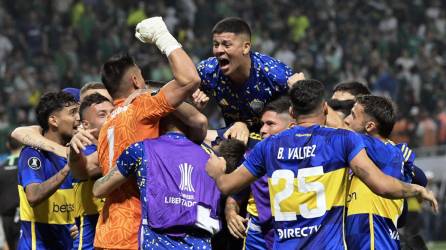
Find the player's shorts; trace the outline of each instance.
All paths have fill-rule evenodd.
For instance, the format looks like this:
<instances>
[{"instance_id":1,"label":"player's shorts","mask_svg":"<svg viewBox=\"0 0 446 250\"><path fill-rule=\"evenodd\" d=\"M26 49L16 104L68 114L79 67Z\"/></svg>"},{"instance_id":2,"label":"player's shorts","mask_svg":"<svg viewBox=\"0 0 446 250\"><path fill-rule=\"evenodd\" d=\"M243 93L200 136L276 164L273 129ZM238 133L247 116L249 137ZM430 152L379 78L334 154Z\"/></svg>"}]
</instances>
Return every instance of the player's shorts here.
<instances>
[{"instance_id":1,"label":"player's shorts","mask_svg":"<svg viewBox=\"0 0 446 250\"><path fill-rule=\"evenodd\" d=\"M99 215L100 214L94 214L92 215L87 215L75 218L76 224L78 228L79 233L78 237L74 240L73 245L73 250L93 250L95 249L93 245L94 241L96 226Z\"/></svg>"},{"instance_id":2,"label":"player's shorts","mask_svg":"<svg viewBox=\"0 0 446 250\"><path fill-rule=\"evenodd\" d=\"M140 229L140 234L139 239L140 249L146 250L159 249L177 249L181 250L192 249L211 249L211 239L210 234L204 235L200 233L196 234L192 233L185 234L187 235L183 237L176 237L170 236L160 233L153 231L148 225L143 225Z\"/></svg>"},{"instance_id":3,"label":"player's shorts","mask_svg":"<svg viewBox=\"0 0 446 250\"><path fill-rule=\"evenodd\" d=\"M248 220L247 235L244 241L243 249L250 250L259 250L272 249L273 245L274 237L274 229L264 230L266 229L262 228L258 222L258 217L250 215L249 222Z\"/></svg>"}]
</instances>

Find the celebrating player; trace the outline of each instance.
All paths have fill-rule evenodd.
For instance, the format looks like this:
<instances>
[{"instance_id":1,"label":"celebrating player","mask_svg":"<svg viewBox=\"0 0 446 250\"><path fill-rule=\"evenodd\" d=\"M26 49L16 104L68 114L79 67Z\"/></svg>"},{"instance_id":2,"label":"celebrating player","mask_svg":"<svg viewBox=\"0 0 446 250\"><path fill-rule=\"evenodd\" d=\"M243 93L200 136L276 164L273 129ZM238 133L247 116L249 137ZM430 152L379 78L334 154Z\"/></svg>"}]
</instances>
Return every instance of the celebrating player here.
<instances>
[{"instance_id":1,"label":"celebrating player","mask_svg":"<svg viewBox=\"0 0 446 250\"><path fill-rule=\"evenodd\" d=\"M72 241L69 230L74 223L74 196L72 188L72 180L66 158L61 157L49 152L26 146L21 152L19 160L19 186L21 233L17 249L71 249ZM40 126L43 130L44 137L60 145L64 145L68 143L79 123L78 103L71 95L63 92L44 94L36 108L37 118Z\"/></svg>"},{"instance_id":2,"label":"celebrating player","mask_svg":"<svg viewBox=\"0 0 446 250\"><path fill-rule=\"evenodd\" d=\"M308 248L327 249L345 249L345 243L343 233L343 218L347 187L347 165L375 193L388 198L399 198L417 196L431 202L434 210L438 209L436 201L431 191L417 185L404 183L382 173L367 156L362 139L355 133L345 130L322 127L326 120L327 108L323 99L324 85L317 80L303 80L294 85L290 91L292 115L296 120L296 126L277 135L268 138L257 144L244 163L231 174L224 174L225 165L224 161L215 156L210 157L207 167L208 174L215 179L218 186L223 193L234 193L267 173L268 179L272 214L274 219L275 235L275 247L286 249Z\"/></svg>"},{"instance_id":3,"label":"celebrating player","mask_svg":"<svg viewBox=\"0 0 446 250\"><path fill-rule=\"evenodd\" d=\"M201 78L201 84L200 89L204 91L208 96L214 98L222 110L223 117L227 127L232 126L226 133L226 137L230 137L242 140L246 143L249 133L247 127L257 133L260 128L260 116L265 104L274 98L286 93L288 88L287 84L287 80L292 74L292 70L285 64L275 59L263 54L256 52L251 52L251 31L249 26L243 19L230 17L223 19L215 25L212 31L213 41L213 52L214 56L199 63L197 69ZM242 122L246 125L231 126L238 121Z\"/></svg>"}]
</instances>

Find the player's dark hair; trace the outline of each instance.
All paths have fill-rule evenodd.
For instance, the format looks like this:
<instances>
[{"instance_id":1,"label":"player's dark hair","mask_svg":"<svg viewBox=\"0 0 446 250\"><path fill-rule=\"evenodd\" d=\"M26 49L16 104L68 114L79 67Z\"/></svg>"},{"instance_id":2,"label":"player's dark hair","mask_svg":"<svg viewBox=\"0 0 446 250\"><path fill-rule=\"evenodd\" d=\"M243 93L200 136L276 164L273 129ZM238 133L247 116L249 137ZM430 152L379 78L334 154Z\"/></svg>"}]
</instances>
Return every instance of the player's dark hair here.
<instances>
[{"instance_id":1,"label":"player's dark hair","mask_svg":"<svg viewBox=\"0 0 446 250\"><path fill-rule=\"evenodd\" d=\"M83 120L83 112L89 107L95 104L99 104L105 102L111 102L107 98L102 95L98 93L93 93L93 94L86 96L82 102L81 102L79 111L80 115L80 119Z\"/></svg>"},{"instance_id":2,"label":"player's dark hair","mask_svg":"<svg viewBox=\"0 0 446 250\"><path fill-rule=\"evenodd\" d=\"M263 110L262 114L268 111L272 111L278 113L288 113L290 106L290 98L287 96L281 96L273 100L266 104Z\"/></svg>"},{"instance_id":3,"label":"player's dark hair","mask_svg":"<svg viewBox=\"0 0 446 250\"><path fill-rule=\"evenodd\" d=\"M105 85L103 83L99 82L88 82L80 89L80 93L81 95L85 93L86 91L91 90L102 89L106 89Z\"/></svg>"},{"instance_id":4,"label":"player's dark hair","mask_svg":"<svg viewBox=\"0 0 446 250\"><path fill-rule=\"evenodd\" d=\"M219 21L213 28L211 33L214 34L218 34L227 32L229 33L233 33L237 35L242 34L244 34L251 38L251 30L247 22L240 18L236 17L229 17Z\"/></svg>"},{"instance_id":5,"label":"player's dark hair","mask_svg":"<svg viewBox=\"0 0 446 250\"><path fill-rule=\"evenodd\" d=\"M355 100L345 100L329 99L327 102L328 105L335 111L341 112L346 116L347 116L351 113L351 109L352 109L355 103Z\"/></svg>"},{"instance_id":6,"label":"player's dark hair","mask_svg":"<svg viewBox=\"0 0 446 250\"><path fill-rule=\"evenodd\" d=\"M225 159L226 163L226 173L230 173L233 171L240 165L246 150L246 147L243 142L237 139L227 139L221 141L218 148L218 154Z\"/></svg>"},{"instance_id":7,"label":"player's dark hair","mask_svg":"<svg viewBox=\"0 0 446 250\"><path fill-rule=\"evenodd\" d=\"M307 80L303 80L299 81L293 85L289 92L291 103L292 108L295 115L307 115L313 113L319 107L320 107L324 99L324 84L317 80L309 79Z\"/></svg>"},{"instance_id":8,"label":"player's dark hair","mask_svg":"<svg viewBox=\"0 0 446 250\"><path fill-rule=\"evenodd\" d=\"M107 61L102 65L101 72L101 78L107 90L113 98L115 98L119 89L120 89L121 81L124 75L129 68L135 66L134 59L128 54L123 54L121 55L114 56Z\"/></svg>"},{"instance_id":9,"label":"player's dark hair","mask_svg":"<svg viewBox=\"0 0 446 250\"><path fill-rule=\"evenodd\" d=\"M61 110L65 107L68 107L72 105L77 104L77 102L73 96L67 93L61 91L59 92L52 92L44 94L41 98L36 108L36 114L37 120L40 126L44 132L48 131L49 127L48 119L53 113Z\"/></svg>"},{"instance_id":10,"label":"player's dark hair","mask_svg":"<svg viewBox=\"0 0 446 250\"><path fill-rule=\"evenodd\" d=\"M364 109L364 113L368 115L378 123L378 132L380 136L387 138L391 133L396 120L396 115L395 108L392 102L388 99L384 97L372 95L365 95L356 97L356 102L361 105Z\"/></svg>"},{"instance_id":11,"label":"player's dark hair","mask_svg":"<svg viewBox=\"0 0 446 250\"><path fill-rule=\"evenodd\" d=\"M371 93L367 86L359 82L355 81L350 81L352 82L342 82L336 85L333 90L333 93L339 91L347 92L356 97L360 95L370 95Z\"/></svg>"}]
</instances>

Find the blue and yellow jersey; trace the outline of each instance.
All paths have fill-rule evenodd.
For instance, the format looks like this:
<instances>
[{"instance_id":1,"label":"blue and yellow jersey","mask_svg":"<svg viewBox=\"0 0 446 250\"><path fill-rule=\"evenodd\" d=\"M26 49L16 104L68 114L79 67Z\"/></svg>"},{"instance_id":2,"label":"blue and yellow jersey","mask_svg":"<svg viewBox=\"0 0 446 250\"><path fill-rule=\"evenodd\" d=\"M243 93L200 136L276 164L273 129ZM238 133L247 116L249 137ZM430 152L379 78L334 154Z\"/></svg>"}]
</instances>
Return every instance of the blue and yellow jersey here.
<instances>
[{"instance_id":1,"label":"blue and yellow jersey","mask_svg":"<svg viewBox=\"0 0 446 250\"><path fill-rule=\"evenodd\" d=\"M95 180L90 179L86 180L79 180L75 179L73 185L75 200L75 221L77 228L78 226L79 233L78 237L74 240L73 249L94 250L93 242L94 244L95 231L99 213L102 209L104 203L103 199L94 198L92 191ZM86 146L84 153L85 157L97 152L97 146L93 144Z\"/></svg>"},{"instance_id":2,"label":"blue and yellow jersey","mask_svg":"<svg viewBox=\"0 0 446 250\"><path fill-rule=\"evenodd\" d=\"M318 125L307 127L296 126L268 138L257 144L248 156L243 165L255 176L261 178L265 173L268 177L270 199L275 231L275 248L282 249L345 249L345 244L343 232L343 220L347 188L349 162L364 148L362 140L357 134L346 130L322 127Z\"/></svg>"},{"instance_id":3,"label":"blue and yellow jersey","mask_svg":"<svg viewBox=\"0 0 446 250\"><path fill-rule=\"evenodd\" d=\"M386 199L375 194L357 177L353 175L350 186L347 203L346 234L347 245L349 249L399 249L399 237L396 224L398 219L402 212L403 206L403 199ZM385 143L373 137L366 135L362 136L369 157L381 170L384 173L400 180L404 180L404 159L400 149L390 142Z\"/></svg>"},{"instance_id":4,"label":"blue and yellow jersey","mask_svg":"<svg viewBox=\"0 0 446 250\"><path fill-rule=\"evenodd\" d=\"M20 155L18 165L18 186L20 206L21 233L18 245L18 249L71 249L72 245L72 240L70 236L69 229L74 223L74 195L72 187L72 178L70 173L62 184L50 197L43 201L35 207L31 207L28 202L25 191L28 185L34 183L43 183L60 171L67 163L66 159L49 152L43 151L29 147L24 147Z\"/></svg>"}]
</instances>

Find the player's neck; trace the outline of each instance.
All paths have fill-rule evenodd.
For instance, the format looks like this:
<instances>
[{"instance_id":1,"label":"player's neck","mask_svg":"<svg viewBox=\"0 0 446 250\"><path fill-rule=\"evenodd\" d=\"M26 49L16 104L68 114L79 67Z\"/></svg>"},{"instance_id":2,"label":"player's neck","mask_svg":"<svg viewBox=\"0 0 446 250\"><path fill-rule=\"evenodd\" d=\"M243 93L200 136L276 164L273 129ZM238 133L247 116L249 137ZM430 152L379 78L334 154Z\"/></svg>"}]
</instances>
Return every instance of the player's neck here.
<instances>
[{"instance_id":1,"label":"player's neck","mask_svg":"<svg viewBox=\"0 0 446 250\"><path fill-rule=\"evenodd\" d=\"M295 125L305 127L309 127L315 125L325 125L326 121L325 117L323 116L301 116L296 119Z\"/></svg>"},{"instance_id":2,"label":"player's neck","mask_svg":"<svg viewBox=\"0 0 446 250\"><path fill-rule=\"evenodd\" d=\"M383 137L377 133L368 133L369 135L385 143L388 141L388 138Z\"/></svg>"},{"instance_id":3,"label":"player's neck","mask_svg":"<svg viewBox=\"0 0 446 250\"><path fill-rule=\"evenodd\" d=\"M248 54L248 56L242 59L243 61L240 65L229 77L234 84L241 85L245 83L249 78L251 69L251 58Z\"/></svg>"},{"instance_id":4,"label":"player's neck","mask_svg":"<svg viewBox=\"0 0 446 250\"><path fill-rule=\"evenodd\" d=\"M66 143L61 134L56 131L52 131L52 130L50 127L49 130L46 132L45 132L43 136L48 139L59 144L63 146L65 146Z\"/></svg>"}]
</instances>

